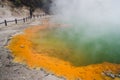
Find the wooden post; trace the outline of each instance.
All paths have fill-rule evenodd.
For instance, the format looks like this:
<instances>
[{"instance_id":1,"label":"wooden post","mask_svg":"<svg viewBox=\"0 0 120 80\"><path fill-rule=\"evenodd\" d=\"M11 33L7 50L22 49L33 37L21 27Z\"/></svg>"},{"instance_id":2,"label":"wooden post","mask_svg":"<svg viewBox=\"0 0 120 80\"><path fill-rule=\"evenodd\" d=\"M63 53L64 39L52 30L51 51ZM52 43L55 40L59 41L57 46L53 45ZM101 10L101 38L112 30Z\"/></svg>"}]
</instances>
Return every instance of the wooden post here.
<instances>
[{"instance_id":1,"label":"wooden post","mask_svg":"<svg viewBox=\"0 0 120 80\"><path fill-rule=\"evenodd\" d=\"M4 20L5 26L7 26L7 22L8 21Z\"/></svg>"},{"instance_id":2,"label":"wooden post","mask_svg":"<svg viewBox=\"0 0 120 80\"><path fill-rule=\"evenodd\" d=\"M39 15L37 15L37 18L39 18Z\"/></svg>"},{"instance_id":3,"label":"wooden post","mask_svg":"<svg viewBox=\"0 0 120 80\"><path fill-rule=\"evenodd\" d=\"M23 18L23 22L25 23L25 18Z\"/></svg>"},{"instance_id":4,"label":"wooden post","mask_svg":"<svg viewBox=\"0 0 120 80\"><path fill-rule=\"evenodd\" d=\"M17 24L17 19L15 19L15 23Z\"/></svg>"},{"instance_id":5,"label":"wooden post","mask_svg":"<svg viewBox=\"0 0 120 80\"><path fill-rule=\"evenodd\" d=\"M30 14L30 18L34 17L33 16L33 10L31 6L29 10Z\"/></svg>"},{"instance_id":6,"label":"wooden post","mask_svg":"<svg viewBox=\"0 0 120 80\"><path fill-rule=\"evenodd\" d=\"M35 15L33 15L33 16L35 20Z\"/></svg>"},{"instance_id":7,"label":"wooden post","mask_svg":"<svg viewBox=\"0 0 120 80\"><path fill-rule=\"evenodd\" d=\"M28 20L32 19L30 18L32 17L28 16Z\"/></svg>"},{"instance_id":8,"label":"wooden post","mask_svg":"<svg viewBox=\"0 0 120 80\"><path fill-rule=\"evenodd\" d=\"M27 18L26 16L26 20L27 22Z\"/></svg>"}]
</instances>

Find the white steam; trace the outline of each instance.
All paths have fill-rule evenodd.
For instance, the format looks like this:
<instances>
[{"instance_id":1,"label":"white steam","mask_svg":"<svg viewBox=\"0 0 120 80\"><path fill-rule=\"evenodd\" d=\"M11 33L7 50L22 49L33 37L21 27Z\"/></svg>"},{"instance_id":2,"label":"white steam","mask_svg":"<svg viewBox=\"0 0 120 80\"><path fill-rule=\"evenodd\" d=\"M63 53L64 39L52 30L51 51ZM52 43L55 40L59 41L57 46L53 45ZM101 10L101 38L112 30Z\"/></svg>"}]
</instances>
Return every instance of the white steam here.
<instances>
[{"instance_id":1,"label":"white steam","mask_svg":"<svg viewBox=\"0 0 120 80\"><path fill-rule=\"evenodd\" d=\"M98 34L97 36L102 34L103 35L109 32L112 33L110 32L115 32L115 33L119 31L120 29L120 0L54 0L53 3L54 1L53 5L52 12L58 16L55 18L64 22L69 22L69 24L75 24L74 27L77 27L77 30L80 29L84 26L85 29L86 27L85 34L88 35ZM76 25L78 26L75 26Z\"/></svg>"},{"instance_id":2,"label":"white steam","mask_svg":"<svg viewBox=\"0 0 120 80\"><path fill-rule=\"evenodd\" d=\"M120 0L54 0L53 2L52 11L56 16L55 20L63 23L72 25L72 29L70 26L70 29L66 30L65 29L66 33L61 32L62 36L66 35L67 32L67 36L64 37L66 41L68 37L68 41L65 42L68 42L73 46L74 50L78 50L78 51L73 53L79 54L81 55L82 53L80 53L79 50L81 51L82 50L84 54L82 55L85 55L82 57L86 57L82 60L85 64L85 62L89 64L90 63L94 63L108 61L118 63L120 63L120 58L117 56L120 56ZM58 34L57 36L59 36ZM88 56L86 56L87 54ZM79 61L78 59L77 61ZM89 60L88 58L89 57Z\"/></svg>"}]
</instances>

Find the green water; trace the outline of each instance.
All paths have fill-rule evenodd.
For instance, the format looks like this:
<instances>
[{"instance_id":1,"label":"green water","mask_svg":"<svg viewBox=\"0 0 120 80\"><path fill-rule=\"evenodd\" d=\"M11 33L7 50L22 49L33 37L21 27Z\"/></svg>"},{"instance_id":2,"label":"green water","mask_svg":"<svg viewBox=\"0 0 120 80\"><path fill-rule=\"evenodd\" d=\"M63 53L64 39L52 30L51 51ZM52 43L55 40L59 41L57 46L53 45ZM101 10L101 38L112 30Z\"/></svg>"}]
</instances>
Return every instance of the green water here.
<instances>
[{"instance_id":1,"label":"green water","mask_svg":"<svg viewBox=\"0 0 120 80\"><path fill-rule=\"evenodd\" d=\"M98 37L89 36L85 36L84 31L85 30L79 30L79 31L74 28L70 27L68 28L52 28L41 30L40 31L36 33L36 37L35 35L32 40L34 47L33 47L38 53L43 54L50 55L48 56L54 57L67 61L69 61L72 65L77 66L82 66L86 65L99 63L106 62L116 63L120 63L120 35L113 33L112 32L107 34L102 35Z\"/></svg>"}]
</instances>

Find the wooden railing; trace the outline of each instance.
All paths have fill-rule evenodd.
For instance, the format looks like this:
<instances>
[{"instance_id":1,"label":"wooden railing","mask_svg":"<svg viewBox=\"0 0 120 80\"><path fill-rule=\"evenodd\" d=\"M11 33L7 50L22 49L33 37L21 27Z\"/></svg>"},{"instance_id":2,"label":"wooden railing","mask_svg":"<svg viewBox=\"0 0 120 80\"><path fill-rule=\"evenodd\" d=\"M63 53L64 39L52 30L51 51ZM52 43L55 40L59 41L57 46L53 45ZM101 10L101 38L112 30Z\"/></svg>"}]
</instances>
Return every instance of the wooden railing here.
<instances>
[{"instance_id":1,"label":"wooden railing","mask_svg":"<svg viewBox=\"0 0 120 80\"><path fill-rule=\"evenodd\" d=\"M8 26L8 23L15 22L13 23L18 24L18 22L23 21L24 23L28 21L29 20L37 18L40 18L46 15L44 14L40 14L42 15L34 15L30 17L30 16L24 18L11 20L5 20L2 22L0 22L0 26L1 24L5 24L5 26Z\"/></svg>"}]
</instances>

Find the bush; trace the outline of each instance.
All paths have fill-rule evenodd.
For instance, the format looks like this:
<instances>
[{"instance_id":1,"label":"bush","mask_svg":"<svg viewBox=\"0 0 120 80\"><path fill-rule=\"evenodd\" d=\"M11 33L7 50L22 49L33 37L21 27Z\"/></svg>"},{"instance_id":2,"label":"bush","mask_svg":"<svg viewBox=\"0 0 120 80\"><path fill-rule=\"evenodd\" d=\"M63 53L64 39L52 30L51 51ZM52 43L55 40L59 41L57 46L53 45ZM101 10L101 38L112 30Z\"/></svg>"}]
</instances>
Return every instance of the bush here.
<instances>
[{"instance_id":1,"label":"bush","mask_svg":"<svg viewBox=\"0 0 120 80\"><path fill-rule=\"evenodd\" d=\"M22 5L21 0L12 0L15 6L18 7Z\"/></svg>"}]
</instances>

